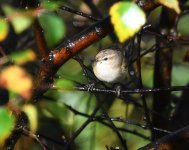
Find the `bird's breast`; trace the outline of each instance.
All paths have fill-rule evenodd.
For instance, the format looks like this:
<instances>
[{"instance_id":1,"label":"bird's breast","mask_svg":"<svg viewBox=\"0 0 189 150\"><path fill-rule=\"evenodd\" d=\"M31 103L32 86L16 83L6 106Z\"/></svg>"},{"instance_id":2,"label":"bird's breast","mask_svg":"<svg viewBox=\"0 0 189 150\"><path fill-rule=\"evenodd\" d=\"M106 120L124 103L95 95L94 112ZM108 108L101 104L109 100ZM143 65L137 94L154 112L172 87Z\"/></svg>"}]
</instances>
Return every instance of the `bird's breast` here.
<instances>
[{"instance_id":1,"label":"bird's breast","mask_svg":"<svg viewBox=\"0 0 189 150\"><path fill-rule=\"evenodd\" d=\"M111 66L113 65L108 65L104 63L99 62L96 64L96 68L95 66L94 71L95 75L99 80L104 81L110 83L114 83L119 82L120 79L123 78L123 73L122 75L121 67Z\"/></svg>"}]
</instances>

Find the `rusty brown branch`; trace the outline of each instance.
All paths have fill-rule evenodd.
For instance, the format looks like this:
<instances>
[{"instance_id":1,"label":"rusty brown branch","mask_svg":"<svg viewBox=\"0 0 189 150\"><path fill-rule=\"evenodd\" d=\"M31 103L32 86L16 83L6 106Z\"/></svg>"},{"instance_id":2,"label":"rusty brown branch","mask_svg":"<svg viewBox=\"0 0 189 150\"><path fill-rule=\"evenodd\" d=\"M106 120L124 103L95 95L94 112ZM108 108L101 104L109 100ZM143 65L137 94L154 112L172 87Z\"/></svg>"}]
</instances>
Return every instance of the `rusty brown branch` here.
<instances>
[{"instance_id":1,"label":"rusty brown branch","mask_svg":"<svg viewBox=\"0 0 189 150\"><path fill-rule=\"evenodd\" d=\"M113 31L112 27L110 23L109 17L108 17L100 21L82 32L69 40L66 41L54 50L50 52L48 56L43 59L42 60L40 68L38 73L36 77L35 78L34 93L33 97L36 101L38 97L50 87L53 80L52 79L55 74L62 64L63 64L69 59L73 56L78 53L91 44L101 39L111 32Z\"/></svg>"},{"instance_id":2,"label":"rusty brown branch","mask_svg":"<svg viewBox=\"0 0 189 150\"><path fill-rule=\"evenodd\" d=\"M33 96L32 100L36 100L50 87L52 82L53 82L53 77L62 64L63 64L69 59L73 56L81 51L88 46L97 41L101 39L112 32L113 30L108 16L106 18L90 27L74 37L69 40L68 40L63 43L58 47L56 49L52 50L48 56L43 58L41 62L41 65L37 74L35 78L33 92ZM154 1L153 6L152 4L148 7L144 7L144 11L148 11L158 6Z\"/></svg>"},{"instance_id":3,"label":"rusty brown branch","mask_svg":"<svg viewBox=\"0 0 189 150\"><path fill-rule=\"evenodd\" d=\"M189 141L189 135L188 137L189 131L189 126L186 126L186 127L179 130L164 137L160 139L155 142L148 145L144 147L139 149L140 150L186 150L188 149Z\"/></svg>"},{"instance_id":4,"label":"rusty brown branch","mask_svg":"<svg viewBox=\"0 0 189 150\"><path fill-rule=\"evenodd\" d=\"M48 52L49 54L47 47L47 46L44 35L43 30L40 25L38 21L39 20L35 20L32 27L34 33L35 39L38 49L40 53L40 55L42 58L48 56Z\"/></svg>"}]
</instances>

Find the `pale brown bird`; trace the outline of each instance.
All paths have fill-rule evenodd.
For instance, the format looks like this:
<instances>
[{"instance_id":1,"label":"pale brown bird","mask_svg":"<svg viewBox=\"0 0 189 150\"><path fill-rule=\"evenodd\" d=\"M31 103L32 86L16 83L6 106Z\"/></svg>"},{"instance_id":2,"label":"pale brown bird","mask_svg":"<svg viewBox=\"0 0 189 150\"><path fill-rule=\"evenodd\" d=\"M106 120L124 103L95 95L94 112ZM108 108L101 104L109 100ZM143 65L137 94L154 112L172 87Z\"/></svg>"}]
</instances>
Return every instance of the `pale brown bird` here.
<instances>
[{"instance_id":1,"label":"pale brown bird","mask_svg":"<svg viewBox=\"0 0 189 150\"><path fill-rule=\"evenodd\" d=\"M121 51L116 50L112 49L106 49L101 51L96 55L95 60L92 66L93 66L93 71L96 77L100 80L104 82L111 83L122 83L127 77L127 63L125 58Z\"/></svg>"}]
</instances>

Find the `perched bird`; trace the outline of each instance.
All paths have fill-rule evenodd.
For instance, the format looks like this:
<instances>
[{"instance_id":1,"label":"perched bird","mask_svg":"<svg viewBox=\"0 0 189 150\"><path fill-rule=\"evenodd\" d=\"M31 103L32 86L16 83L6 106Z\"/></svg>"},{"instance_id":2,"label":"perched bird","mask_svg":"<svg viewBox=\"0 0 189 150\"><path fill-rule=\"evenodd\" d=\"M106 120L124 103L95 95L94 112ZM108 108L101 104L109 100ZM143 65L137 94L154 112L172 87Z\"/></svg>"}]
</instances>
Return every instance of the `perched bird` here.
<instances>
[{"instance_id":1,"label":"perched bird","mask_svg":"<svg viewBox=\"0 0 189 150\"><path fill-rule=\"evenodd\" d=\"M116 50L112 49L106 49L101 51L96 55L94 63L92 64L93 70L94 73L96 77L100 80L104 82L111 83L123 83L123 82L127 77L127 63L125 58L121 51Z\"/></svg>"}]
</instances>

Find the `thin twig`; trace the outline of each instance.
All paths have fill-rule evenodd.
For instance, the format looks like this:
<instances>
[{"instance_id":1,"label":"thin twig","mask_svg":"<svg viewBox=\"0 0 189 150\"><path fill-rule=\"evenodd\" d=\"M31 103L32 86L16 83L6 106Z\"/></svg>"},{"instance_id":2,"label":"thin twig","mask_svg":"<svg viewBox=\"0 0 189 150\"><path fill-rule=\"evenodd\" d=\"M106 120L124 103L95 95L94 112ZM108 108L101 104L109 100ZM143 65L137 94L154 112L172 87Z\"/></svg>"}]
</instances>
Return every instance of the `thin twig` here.
<instances>
[{"instance_id":1,"label":"thin twig","mask_svg":"<svg viewBox=\"0 0 189 150\"><path fill-rule=\"evenodd\" d=\"M140 58L141 60L140 56L141 46L140 48L141 38L141 34L140 32L137 36L137 41L138 57L137 62L138 78L139 81L138 82L139 88L142 88L143 90L143 85L141 71L141 62ZM146 99L144 93L141 93L141 96L144 109L145 116L144 120L146 121L150 128L152 133L153 133L153 129L154 131L150 117L149 111L147 106Z\"/></svg>"},{"instance_id":2,"label":"thin twig","mask_svg":"<svg viewBox=\"0 0 189 150\"><path fill-rule=\"evenodd\" d=\"M149 127L145 125L142 125L142 124L127 120L123 119L119 117L117 118L111 118L112 122L113 121L123 122L128 124L135 125L144 129L147 129ZM154 127L153 128L153 129L161 132L168 133L172 133L172 132L167 130Z\"/></svg>"},{"instance_id":3,"label":"thin twig","mask_svg":"<svg viewBox=\"0 0 189 150\"><path fill-rule=\"evenodd\" d=\"M84 125L81 125L81 126L72 136L69 140L64 147L64 150L67 150L72 142L76 139L81 132L85 129L87 125L89 125L92 120L92 119L100 108L98 105L93 111L89 118L82 124Z\"/></svg>"},{"instance_id":4,"label":"thin twig","mask_svg":"<svg viewBox=\"0 0 189 150\"><path fill-rule=\"evenodd\" d=\"M22 133L33 138L40 144L43 150L47 150L46 147L46 145L41 142L39 138L39 135L37 135L33 133L24 127L21 127L21 130L24 132Z\"/></svg>"},{"instance_id":5,"label":"thin twig","mask_svg":"<svg viewBox=\"0 0 189 150\"><path fill-rule=\"evenodd\" d=\"M128 150L126 143L126 140L124 139L123 138L119 132L119 131L115 125L112 120L109 116L107 112L105 110L103 106L104 105L100 105L101 109L103 112L104 117L109 121L112 128L116 133L118 137L124 148L124 150Z\"/></svg>"},{"instance_id":6,"label":"thin twig","mask_svg":"<svg viewBox=\"0 0 189 150\"><path fill-rule=\"evenodd\" d=\"M91 10L94 15L102 18L103 16L101 12L99 11L98 7L94 4L92 0L83 0L86 4Z\"/></svg>"},{"instance_id":7,"label":"thin twig","mask_svg":"<svg viewBox=\"0 0 189 150\"><path fill-rule=\"evenodd\" d=\"M77 55L75 56L74 57L74 58L80 65L82 69L84 74L88 81L88 83L92 83L91 77L89 76L88 71L89 70L87 66L85 66L82 59ZM94 82L94 79L93 80Z\"/></svg>"},{"instance_id":8,"label":"thin twig","mask_svg":"<svg viewBox=\"0 0 189 150\"><path fill-rule=\"evenodd\" d=\"M123 132L127 132L143 138L149 140L150 140L150 138L145 136L142 134L134 130L134 131L124 128L120 127L117 127L117 129ZM91 116L87 114L80 112L75 109L74 109L70 106L66 105L66 107L76 115L78 115L88 118L92 117ZM99 116L94 116L92 119L92 121L97 121L102 124L110 128L112 128L112 126L106 122L102 121L106 119Z\"/></svg>"},{"instance_id":9,"label":"thin twig","mask_svg":"<svg viewBox=\"0 0 189 150\"><path fill-rule=\"evenodd\" d=\"M75 10L69 7L63 5L59 7L61 10L64 10L71 13L76 14L89 19L95 21L99 21L102 19L93 16L80 11Z\"/></svg>"}]
</instances>

